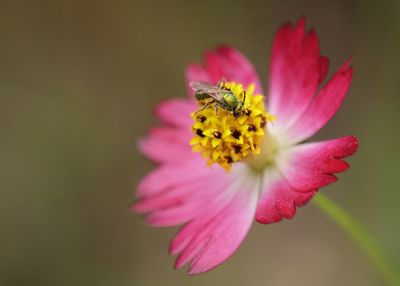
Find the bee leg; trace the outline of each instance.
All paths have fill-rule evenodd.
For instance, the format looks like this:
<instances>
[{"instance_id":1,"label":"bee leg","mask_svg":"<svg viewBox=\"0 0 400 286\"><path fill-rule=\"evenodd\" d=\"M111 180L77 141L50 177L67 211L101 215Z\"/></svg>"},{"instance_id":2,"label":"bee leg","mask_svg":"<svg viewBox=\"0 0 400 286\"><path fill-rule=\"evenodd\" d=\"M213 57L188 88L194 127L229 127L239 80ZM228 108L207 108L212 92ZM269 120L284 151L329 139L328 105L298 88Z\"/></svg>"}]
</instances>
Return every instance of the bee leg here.
<instances>
[{"instance_id":1,"label":"bee leg","mask_svg":"<svg viewBox=\"0 0 400 286\"><path fill-rule=\"evenodd\" d=\"M242 103L244 104L246 100L246 92L244 89L241 94L242 99Z\"/></svg>"},{"instance_id":2,"label":"bee leg","mask_svg":"<svg viewBox=\"0 0 400 286\"><path fill-rule=\"evenodd\" d=\"M213 104L214 102L215 101L210 101L208 102L204 105L198 110L194 113L196 114L201 111L207 108Z\"/></svg>"}]
</instances>

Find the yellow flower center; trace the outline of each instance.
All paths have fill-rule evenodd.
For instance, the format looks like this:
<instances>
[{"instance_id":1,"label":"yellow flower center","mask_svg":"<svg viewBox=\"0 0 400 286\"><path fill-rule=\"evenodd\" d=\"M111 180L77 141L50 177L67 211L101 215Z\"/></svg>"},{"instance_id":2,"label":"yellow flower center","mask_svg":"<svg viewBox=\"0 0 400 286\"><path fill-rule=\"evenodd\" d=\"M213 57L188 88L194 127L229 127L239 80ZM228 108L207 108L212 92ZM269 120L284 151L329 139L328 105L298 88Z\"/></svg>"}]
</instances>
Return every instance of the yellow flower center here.
<instances>
[{"instance_id":1,"label":"yellow flower center","mask_svg":"<svg viewBox=\"0 0 400 286\"><path fill-rule=\"evenodd\" d=\"M243 160L251 155L254 157L260 154L264 135L267 122L274 121L275 117L266 112L264 107L263 96L258 94L254 94L255 86L254 84L249 85L245 90L241 84L233 82L223 82L223 88L231 91L236 98L235 106L227 107L225 101L219 102L212 97L203 96L205 98L199 101L199 109L191 115L195 122L192 127L192 131L194 135L190 143L192 146L193 151L201 153L209 165L216 163L223 167L226 171L230 170L233 163Z\"/></svg>"}]
</instances>

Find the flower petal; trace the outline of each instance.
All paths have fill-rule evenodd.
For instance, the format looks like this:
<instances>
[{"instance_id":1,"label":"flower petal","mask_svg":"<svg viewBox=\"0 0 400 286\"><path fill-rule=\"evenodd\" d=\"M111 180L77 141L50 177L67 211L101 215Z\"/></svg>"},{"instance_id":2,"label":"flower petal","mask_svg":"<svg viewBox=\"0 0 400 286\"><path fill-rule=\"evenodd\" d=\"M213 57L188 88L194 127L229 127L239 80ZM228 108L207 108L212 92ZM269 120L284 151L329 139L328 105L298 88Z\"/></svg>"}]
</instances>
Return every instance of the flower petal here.
<instances>
[{"instance_id":1,"label":"flower petal","mask_svg":"<svg viewBox=\"0 0 400 286\"><path fill-rule=\"evenodd\" d=\"M329 65L330 61L328 57L324 56L321 56L320 59L320 73L318 83L319 84L325 80L323 79L325 79L329 69Z\"/></svg>"},{"instance_id":2,"label":"flower petal","mask_svg":"<svg viewBox=\"0 0 400 286\"><path fill-rule=\"evenodd\" d=\"M330 80L320 91L310 104L305 112L301 116L301 120L297 120L289 130L287 133L291 137L290 141L293 143L300 142L308 138L314 134L327 123L340 107L351 84L353 70L350 65L351 59L348 59L339 69Z\"/></svg>"},{"instance_id":3,"label":"flower petal","mask_svg":"<svg viewBox=\"0 0 400 286\"><path fill-rule=\"evenodd\" d=\"M315 93L319 81L326 73L326 60L322 57L322 68L321 61L318 36L313 29L304 36L305 24L305 18L301 18L294 28L291 24L284 24L277 32L273 44L271 58L270 77L268 111L277 116L277 121L273 123L285 127L289 126L298 119L307 107Z\"/></svg>"},{"instance_id":4,"label":"flower petal","mask_svg":"<svg viewBox=\"0 0 400 286\"><path fill-rule=\"evenodd\" d=\"M193 135L188 128L188 130L171 127L158 127L151 129L148 136L139 140L138 145L140 151L150 159L158 163L179 162L186 160L190 156L192 152L189 143L190 139Z\"/></svg>"},{"instance_id":5,"label":"flower petal","mask_svg":"<svg viewBox=\"0 0 400 286\"><path fill-rule=\"evenodd\" d=\"M242 84L246 88L251 84L255 84L255 92L262 95L262 88L257 74L254 68L248 59L244 55L234 48L226 46L221 46L214 51L209 51L205 53L205 65L204 67L197 65L189 65L186 71L186 80L187 84L191 81L195 80L197 81L201 80L216 83L224 77L229 81L234 81Z\"/></svg>"},{"instance_id":6,"label":"flower petal","mask_svg":"<svg viewBox=\"0 0 400 286\"><path fill-rule=\"evenodd\" d=\"M166 100L159 103L155 110L156 115L162 120L166 123L172 126L184 128L188 128L192 125L192 120L190 116L190 113L197 109L197 104L195 101L187 99L169 99L171 100Z\"/></svg>"},{"instance_id":7,"label":"flower petal","mask_svg":"<svg viewBox=\"0 0 400 286\"><path fill-rule=\"evenodd\" d=\"M315 194L316 190L310 190L307 192L300 192L289 185L286 179L282 176L278 170L268 170L268 174L267 174L263 184L261 197L257 207L256 218L257 222L265 224L281 221L283 218L290 219L296 214L296 207L302 206L308 202Z\"/></svg>"},{"instance_id":8,"label":"flower petal","mask_svg":"<svg viewBox=\"0 0 400 286\"><path fill-rule=\"evenodd\" d=\"M147 222L154 226L170 226L178 224L187 223L179 232L171 243L170 254L179 254L175 265L178 269L190 261L189 274L198 274L209 270L228 259L239 246L247 233L254 217L257 201L260 180L255 177L244 164L236 165L232 168L230 175L221 168L199 168L199 161L193 163L193 159L176 166L170 165L163 165L148 175L139 186L139 191L140 200L132 207L134 211L148 213Z\"/></svg>"},{"instance_id":9,"label":"flower petal","mask_svg":"<svg viewBox=\"0 0 400 286\"><path fill-rule=\"evenodd\" d=\"M210 178L210 176L220 176L227 175L223 169L218 167L214 168L207 167L207 166L200 154L196 153L192 153L190 157L189 155L184 162L171 162L168 164L163 164L145 176L140 182L137 189L137 196L141 197L154 195L162 192L170 188L183 184L193 182L197 180L202 180Z\"/></svg>"},{"instance_id":10,"label":"flower petal","mask_svg":"<svg viewBox=\"0 0 400 286\"><path fill-rule=\"evenodd\" d=\"M337 139L327 141L304 144L298 146L290 147L278 156L276 169L269 169L265 175L260 201L257 208L256 217L257 221L264 224L268 223L277 222L285 218L290 219L296 214L296 207L302 206L308 202L316 193L320 188L334 182L337 178L332 174L345 171L349 166L342 158L349 156L355 153L358 146L358 142L356 138L352 136L348 136Z\"/></svg>"},{"instance_id":11,"label":"flower petal","mask_svg":"<svg viewBox=\"0 0 400 286\"><path fill-rule=\"evenodd\" d=\"M333 174L345 171L350 166L342 159L355 153L358 147L358 142L356 138L352 136L347 136L342 138L319 142L303 144L289 148L283 153L285 153L277 163L280 170L290 185L290 186L299 191L306 192L320 188L336 181L337 177Z\"/></svg>"},{"instance_id":12,"label":"flower petal","mask_svg":"<svg viewBox=\"0 0 400 286\"><path fill-rule=\"evenodd\" d=\"M196 180L169 187L160 193L142 198L139 202L135 204L135 211L142 212L148 212L147 221L150 225L157 226L171 226L185 223L198 217L203 215L205 209L213 209L226 200L226 193L220 190L225 190L229 184L231 180L226 176L221 179L217 173L204 179Z\"/></svg>"},{"instance_id":13,"label":"flower petal","mask_svg":"<svg viewBox=\"0 0 400 286\"><path fill-rule=\"evenodd\" d=\"M217 208L204 210L203 215L192 221L183 227L171 243L170 250L171 254L179 254L174 267L179 268L190 261L189 274L199 274L208 271L217 266L229 258L242 242L250 227L254 217L258 196L258 192L254 190L255 185L246 183L247 187L242 184L234 184L228 189L231 196L226 198L224 204L220 204Z\"/></svg>"},{"instance_id":14,"label":"flower petal","mask_svg":"<svg viewBox=\"0 0 400 286\"><path fill-rule=\"evenodd\" d=\"M186 86L189 97L194 98L194 93L193 89L189 86L189 82L194 81L200 81L211 82L210 76L208 72L202 65L196 64L189 64L186 69L185 72L185 76Z\"/></svg>"}]
</instances>

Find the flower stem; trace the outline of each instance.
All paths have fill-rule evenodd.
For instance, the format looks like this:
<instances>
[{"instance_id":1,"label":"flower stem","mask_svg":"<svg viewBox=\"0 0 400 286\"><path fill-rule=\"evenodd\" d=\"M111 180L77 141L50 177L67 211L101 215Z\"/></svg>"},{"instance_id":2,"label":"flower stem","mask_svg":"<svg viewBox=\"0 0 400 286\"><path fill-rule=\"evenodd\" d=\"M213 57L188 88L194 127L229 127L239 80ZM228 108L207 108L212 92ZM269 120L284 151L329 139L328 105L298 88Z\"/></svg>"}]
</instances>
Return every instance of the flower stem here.
<instances>
[{"instance_id":1,"label":"flower stem","mask_svg":"<svg viewBox=\"0 0 400 286\"><path fill-rule=\"evenodd\" d=\"M400 286L400 278L393 269L392 265L390 260L381 248L367 230L344 210L325 196L318 193L313 200L313 202L341 227L359 246L369 257L382 274L388 285L393 286Z\"/></svg>"}]
</instances>

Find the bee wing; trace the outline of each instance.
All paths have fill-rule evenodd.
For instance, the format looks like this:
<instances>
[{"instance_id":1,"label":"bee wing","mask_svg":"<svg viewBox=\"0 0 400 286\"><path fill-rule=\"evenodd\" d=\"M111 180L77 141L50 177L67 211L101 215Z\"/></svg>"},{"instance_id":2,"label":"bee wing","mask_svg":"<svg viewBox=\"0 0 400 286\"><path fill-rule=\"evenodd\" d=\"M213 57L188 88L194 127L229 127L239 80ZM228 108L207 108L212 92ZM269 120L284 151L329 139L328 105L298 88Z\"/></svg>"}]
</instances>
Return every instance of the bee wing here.
<instances>
[{"instance_id":1,"label":"bee wing","mask_svg":"<svg viewBox=\"0 0 400 286\"><path fill-rule=\"evenodd\" d=\"M211 89L215 87L209 83L204 81L191 81L190 83L189 81L189 86L195 91L197 92L198 91L200 92L207 89Z\"/></svg>"},{"instance_id":2,"label":"bee wing","mask_svg":"<svg viewBox=\"0 0 400 286\"><path fill-rule=\"evenodd\" d=\"M221 103L225 103L225 99L219 94L221 94L220 92L218 93L207 92L208 95L216 101Z\"/></svg>"},{"instance_id":3,"label":"bee wing","mask_svg":"<svg viewBox=\"0 0 400 286\"><path fill-rule=\"evenodd\" d=\"M231 93L233 92L222 89L207 82L199 81L190 81L189 86L196 92L198 92L207 94L215 100L220 102L224 102L224 100L221 94Z\"/></svg>"}]
</instances>

